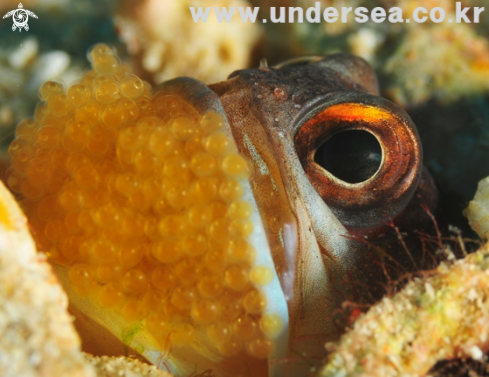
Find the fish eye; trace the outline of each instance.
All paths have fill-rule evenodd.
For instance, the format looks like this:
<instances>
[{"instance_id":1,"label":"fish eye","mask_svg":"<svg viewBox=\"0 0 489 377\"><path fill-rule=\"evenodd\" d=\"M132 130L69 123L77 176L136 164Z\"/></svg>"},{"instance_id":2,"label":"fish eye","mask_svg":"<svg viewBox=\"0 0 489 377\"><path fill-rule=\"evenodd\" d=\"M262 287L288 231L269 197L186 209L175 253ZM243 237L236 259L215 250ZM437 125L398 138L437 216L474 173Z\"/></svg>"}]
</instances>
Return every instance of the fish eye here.
<instances>
[{"instance_id":1,"label":"fish eye","mask_svg":"<svg viewBox=\"0 0 489 377\"><path fill-rule=\"evenodd\" d=\"M363 130L347 130L333 135L318 148L314 156L314 161L323 168L342 181L353 184L363 182L373 177L380 167L382 159L382 150L378 141L375 136L368 132Z\"/></svg>"},{"instance_id":2,"label":"fish eye","mask_svg":"<svg viewBox=\"0 0 489 377\"><path fill-rule=\"evenodd\" d=\"M294 141L298 158L310 183L342 224L349 228L380 227L389 217L394 218L404 210L417 188L421 174L422 164L422 149L415 125L403 110L385 99L364 93L344 95L347 102L316 104L314 108L305 110L296 123Z\"/></svg>"}]
</instances>

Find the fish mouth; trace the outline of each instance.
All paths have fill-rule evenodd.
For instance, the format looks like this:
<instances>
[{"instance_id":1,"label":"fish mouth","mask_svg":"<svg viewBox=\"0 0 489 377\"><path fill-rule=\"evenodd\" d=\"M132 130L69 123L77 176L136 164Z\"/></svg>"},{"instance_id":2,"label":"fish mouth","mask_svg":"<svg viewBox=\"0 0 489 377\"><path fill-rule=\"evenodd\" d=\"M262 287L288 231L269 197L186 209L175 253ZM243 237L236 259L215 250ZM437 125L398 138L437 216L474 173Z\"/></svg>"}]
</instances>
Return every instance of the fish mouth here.
<instances>
[{"instance_id":1,"label":"fish mouth","mask_svg":"<svg viewBox=\"0 0 489 377\"><path fill-rule=\"evenodd\" d=\"M40 248L47 252L69 296L74 313L86 319L84 337L109 350L115 345L95 323L112 333L124 348L131 348L155 364L178 375L190 375L195 365L223 376L251 370L258 375L280 376L305 374L309 367L303 358L318 361L324 356L324 343L338 335L331 317L348 293L341 284L349 273L357 274L368 261L365 245L349 240L345 221L338 215L328 193L322 196L312 173L307 168L307 163L319 165L310 157L318 151L302 153L310 144L303 142L319 128L313 120L318 113L346 124L351 113L366 108L369 97L363 92L362 101L336 102L317 108L304 107L288 125L301 124L297 132L279 126L281 117L296 106L286 107L287 91L275 87L272 98L280 105L270 122L270 112L260 113L267 106L253 108L254 98L248 98L239 75L224 83L209 86L187 77L168 81L153 90L122 67L112 48L98 44L89 53L94 70L66 90L61 83L49 82L40 87L41 100L33 119L20 124L9 150L12 161L8 179L11 189L19 194ZM330 179L347 190L374 182L388 163L384 148L380 166L365 182L347 184ZM377 110L372 102L374 118L385 120L386 105ZM383 148L382 136L372 131Z\"/></svg>"}]
</instances>

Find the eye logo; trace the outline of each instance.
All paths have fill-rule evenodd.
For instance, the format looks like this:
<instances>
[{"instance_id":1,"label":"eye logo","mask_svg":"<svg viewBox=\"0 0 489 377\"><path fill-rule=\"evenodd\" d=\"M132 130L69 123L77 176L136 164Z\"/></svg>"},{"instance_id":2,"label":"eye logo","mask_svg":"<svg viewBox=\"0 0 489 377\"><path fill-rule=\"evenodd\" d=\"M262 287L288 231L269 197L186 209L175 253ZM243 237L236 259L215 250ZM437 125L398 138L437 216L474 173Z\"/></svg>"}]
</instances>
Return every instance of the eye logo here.
<instances>
[{"instance_id":1,"label":"eye logo","mask_svg":"<svg viewBox=\"0 0 489 377\"><path fill-rule=\"evenodd\" d=\"M23 4L19 3L18 8L13 10L9 12L3 16L4 19L8 17L12 16L13 20L13 24L12 29L14 31L18 28L20 33L23 27L27 31L30 29L27 23L29 16L31 16L37 19L39 17L32 12L23 8Z\"/></svg>"}]
</instances>

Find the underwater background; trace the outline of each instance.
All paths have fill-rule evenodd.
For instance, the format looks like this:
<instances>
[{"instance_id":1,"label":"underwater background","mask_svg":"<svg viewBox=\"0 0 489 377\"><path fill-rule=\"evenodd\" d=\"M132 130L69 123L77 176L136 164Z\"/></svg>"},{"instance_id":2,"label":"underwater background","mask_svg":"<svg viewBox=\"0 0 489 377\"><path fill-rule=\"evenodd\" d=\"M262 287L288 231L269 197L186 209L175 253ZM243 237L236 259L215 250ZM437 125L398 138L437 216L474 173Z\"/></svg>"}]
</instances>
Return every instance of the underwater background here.
<instances>
[{"instance_id":1,"label":"underwater background","mask_svg":"<svg viewBox=\"0 0 489 377\"><path fill-rule=\"evenodd\" d=\"M243 24L236 15L231 23L219 23L212 19L205 23L193 24L189 7L206 6L227 7L250 6L261 7L259 18L269 18L269 7L311 7L316 2L301 0L218 0L212 1L170 0L25 0L23 7L35 13L38 18L29 18L29 30L13 31L11 17L0 20L0 178L4 179L8 162L7 147L14 138L15 126L23 119L33 116L39 97L39 87L47 80L61 80L67 85L81 77L90 68L86 51L97 42L114 46L122 60L133 68L135 74L154 85L178 76L190 76L209 84L224 80L235 70L258 66L260 59L265 58L271 66L284 60L303 55L323 55L345 51L360 56L370 63L378 75L382 95L405 109L416 124L423 144L424 163L433 176L440 193L440 202L436 217L441 224L454 225L461 229L464 236L475 237L462 213L476 192L478 182L489 174L489 9L481 15L481 23L422 23L398 24L369 22L325 23ZM455 13L455 2L451 0L321 0L321 9L328 7L401 7L406 15L419 6L427 8L442 7L449 17ZM17 1L0 0L0 11L2 15L18 7ZM463 7L484 7L488 0L466 0L461 2Z\"/></svg>"}]
</instances>

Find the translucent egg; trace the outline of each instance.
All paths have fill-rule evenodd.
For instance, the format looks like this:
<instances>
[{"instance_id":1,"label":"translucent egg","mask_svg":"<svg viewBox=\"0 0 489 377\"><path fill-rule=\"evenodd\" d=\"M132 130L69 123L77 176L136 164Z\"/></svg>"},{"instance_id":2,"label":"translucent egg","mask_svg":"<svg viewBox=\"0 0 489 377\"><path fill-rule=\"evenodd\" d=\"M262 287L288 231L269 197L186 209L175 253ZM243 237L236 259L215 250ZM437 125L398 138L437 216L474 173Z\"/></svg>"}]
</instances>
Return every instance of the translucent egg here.
<instances>
[{"instance_id":1,"label":"translucent egg","mask_svg":"<svg viewBox=\"0 0 489 377\"><path fill-rule=\"evenodd\" d=\"M74 84L70 86L67 92L67 97L69 101L73 107L78 107L85 104L90 98L91 94L90 88L83 84L79 83L78 84Z\"/></svg>"},{"instance_id":2,"label":"translucent egg","mask_svg":"<svg viewBox=\"0 0 489 377\"><path fill-rule=\"evenodd\" d=\"M41 101L45 101L53 94L59 93L63 93L64 91L64 84L60 81L51 80L46 82L41 86L41 87L39 91L39 97Z\"/></svg>"},{"instance_id":3,"label":"translucent egg","mask_svg":"<svg viewBox=\"0 0 489 377\"><path fill-rule=\"evenodd\" d=\"M129 98L136 98L142 95L144 91L144 85L141 79L136 76L132 74L126 74L121 77L120 82L120 86L122 95Z\"/></svg>"}]
</instances>

